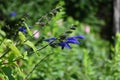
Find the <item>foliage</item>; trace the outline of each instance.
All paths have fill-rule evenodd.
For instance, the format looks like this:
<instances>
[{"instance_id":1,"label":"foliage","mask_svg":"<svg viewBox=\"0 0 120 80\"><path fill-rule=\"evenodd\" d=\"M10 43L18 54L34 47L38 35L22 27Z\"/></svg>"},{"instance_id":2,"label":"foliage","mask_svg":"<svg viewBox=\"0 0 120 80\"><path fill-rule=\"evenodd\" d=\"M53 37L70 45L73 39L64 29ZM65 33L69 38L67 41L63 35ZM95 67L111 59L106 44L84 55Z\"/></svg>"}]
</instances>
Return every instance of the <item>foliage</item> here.
<instances>
[{"instance_id":1,"label":"foliage","mask_svg":"<svg viewBox=\"0 0 120 80\"><path fill-rule=\"evenodd\" d=\"M42 0L31 1L25 0L27 1L22 1L18 0L18 2L12 0L7 3L6 4L3 0L4 5L6 5L7 9L1 6L0 8L1 8L4 14L1 14L8 17L2 17L3 18L0 22L0 79L3 80L20 80L24 79L29 80L98 80L96 79L103 80L119 80L119 47L120 47L119 43L120 37L118 33L116 40L117 44L115 47L115 49L112 47L113 52L116 52L110 57L111 54L108 47L110 46L109 42L106 41L101 39L98 33L96 33L95 28L80 22L70 17L63 19L63 16L66 15L64 11L66 9L59 7L58 6L59 5L64 5L64 1L60 1L56 8L51 10L47 10L50 8L46 2L47 1ZM74 39L69 39L68 41L72 41L73 44L74 40L76 44L79 40L80 44L80 45L69 44L71 47L71 49L67 49L68 47L61 50L61 47L67 47L65 46L57 47L59 43L63 42L67 43L66 38L71 38L72 35ZM78 36L84 36L84 40L78 39L76 41L76 36L80 35ZM22 14L27 13L29 12L33 15L31 16L25 15L23 16ZM41 3L41 6L37 5L40 2L44 2L43 7ZM11 8L8 7L13 1L13 7ZM17 13L16 15L13 11L14 7ZM15 8L16 6L21 4L21 6L17 8ZM43 11L39 10L39 7L42 7ZM51 5L53 3L52 1L48 1ZM37 7L33 7L33 4L36 4ZM38 10L30 9L32 8L36 8ZM20 12L21 14L22 15L18 15ZM25 9L26 8L25 12L23 9ZM57 40L54 42L51 41ZM51 8L53 7L55 6L51 6ZM22 4L20 3L25 2ZM48 42L44 41L47 40ZM7 16L10 15L12 16ZM6 21L5 18L7 19Z\"/></svg>"},{"instance_id":2,"label":"foliage","mask_svg":"<svg viewBox=\"0 0 120 80\"><path fill-rule=\"evenodd\" d=\"M1 12L0 15L1 15L0 20L4 21L6 25L6 26L3 27L4 31L7 32L8 32L8 31L12 33L6 33L7 37L9 37L10 39L11 35L13 35L16 30L16 27L12 27L16 25L14 24L17 23L21 17L28 15L30 20L28 20L29 25L28 26L34 25L34 24L38 18L42 16L42 15L46 13L52 9L57 5L55 4L59 2L57 1L52 2L54 1L45 0L47 1L42 0L38 0L34 1L30 0L24 0L26 1L22 0L10 0L6 2L7 1L1 0L0 3L1 4L0 7ZM49 7L46 7L47 6Z\"/></svg>"},{"instance_id":3,"label":"foliage","mask_svg":"<svg viewBox=\"0 0 120 80\"><path fill-rule=\"evenodd\" d=\"M68 9L66 9L68 15L72 15L75 19L81 20L79 21L92 25L98 25L96 26L100 25L104 25L104 24L105 19L103 18L107 15L110 15L111 8L112 0L106 0L108 1L102 0L78 0L80 1L76 0L65 0L66 5L64 6ZM109 5L106 5L107 4Z\"/></svg>"},{"instance_id":4,"label":"foliage","mask_svg":"<svg viewBox=\"0 0 120 80\"><path fill-rule=\"evenodd\" d=\"M114 43L114 40L110 37L116 35L114 34L113 19L113 4L114 0L64 0L65 2L66 13L68 16L72 16L73 18L78 20L83 23L91 25L92 28L93 26L96 32L100 32L101 37L108 40L112 43Z\"/></svg>"}]
</instances>

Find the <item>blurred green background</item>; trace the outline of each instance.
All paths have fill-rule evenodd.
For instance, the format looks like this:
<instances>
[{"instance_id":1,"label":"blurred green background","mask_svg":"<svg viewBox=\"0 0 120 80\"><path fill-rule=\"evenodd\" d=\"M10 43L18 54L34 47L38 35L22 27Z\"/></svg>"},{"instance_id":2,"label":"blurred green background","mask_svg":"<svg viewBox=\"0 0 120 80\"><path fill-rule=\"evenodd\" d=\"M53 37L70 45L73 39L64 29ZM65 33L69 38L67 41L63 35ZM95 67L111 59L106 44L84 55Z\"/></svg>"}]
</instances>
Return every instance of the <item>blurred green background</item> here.
<instances>
[{"instance_id":1,"label":"blurred green background","mask_svg":"<svg viewBox=\"0 0 120 80\"><path fill-rule=\"evenodd\" d=\"M66 49L62 50L58 47L59 48L53 48L50 46L34 54L30 52L33 50L29 47L24 45L23 46L19 46L17 47L21 53L24 57L23 59L19 59L14 62L10 61L15 59L16 57L12 54L8 54L3 58L0 61L0 80L21 80L31 71L34 66L41 58L50 53L54 53L54 54L50 56L42 62L39 65L35 71L30 76L28 80L120 80L120 70L119 65L120 67L119 56L119 48L120 44L119 42L120 36L118 35L116 43L119 45L113 46L114 42L113 21L112 17L113 11L113 0L34 0L36 1L30 0L0 0L0 56L4 53L7 47L5 45L6 42L3 40L8 39L12 40L14 44L17 44L17 41L19 37L18 35L17 37L15 33L18 29L19 28L14 26L17 24L23 15L28 14L29 16L26 20L27 25L30 27L31 32L39 31L39 34L35 36L32 39L28 34L24 34L26 37L28 39L34 44L36 48L40 48L48 43L42 41L43 38L47 38L56 37L63 33L66 30L73 24L75 24L78 26L76 29L70 36L74 36L81 35L85 37L85 39L84 40L80 40L81 44L79 45L71 45L72 49ZM40 17L45 15L53 9L57 7L58 6L62 6L62 10L55 15L48 23L44 28L41 28L41 26L35 24L38 20ZM3 64L6 63L7 61L7 64ZM116 47L115 49L113 48Z\"/></svg>"}]
</instances>

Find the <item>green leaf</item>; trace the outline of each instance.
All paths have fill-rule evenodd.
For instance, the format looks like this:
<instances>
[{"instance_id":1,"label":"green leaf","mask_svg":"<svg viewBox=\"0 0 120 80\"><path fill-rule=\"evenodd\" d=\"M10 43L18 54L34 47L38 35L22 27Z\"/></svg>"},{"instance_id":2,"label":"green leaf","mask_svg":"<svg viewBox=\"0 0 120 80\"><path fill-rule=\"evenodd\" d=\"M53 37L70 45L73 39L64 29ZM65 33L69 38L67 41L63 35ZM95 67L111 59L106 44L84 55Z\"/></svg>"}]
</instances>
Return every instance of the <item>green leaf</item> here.
<instances>
[{"instance_id":1,"label":"green leaf","mask_svg":"<svg viewBox=\"0 0 120 80\"><path fill-rule=\"evenodd\" d=\"M20 76L25 77L25 76L22 71L22 69L21 69L19 64L17 63L13 63L11 64L15 66L15 67L14 71L18 73L19 75Z\"/></svg>"},{"instance_id":2,"label":"green leaf","mask_svg":"<svg viewBox=\"0 0 120 80\"><path fill-rule=\"evenodd\" d=\"M13 44L8 44L8 46L15 55L15 56L19 57L17 56L22 56L20 52L16 46L12 43Z\"/></svg>"},{"instance_id":3,"label":"green leaf","mask_svg":"<svg viewBox=\"0 0 120 80\"><path fill-rule=\"evenodd\" d=\"M33 43L29 41L27 41L23 44L25 44L32 48L34 52L35 51L37 50Z\"/></svg>"},{"instance_id":4,"label":"green leaf","mask_svg":"<svg viewBox=\"0 0 120 80\"><path fill-rule=\"evenodd\" d=\"M4 42L4 45L5 43L7 47L10 48L11 52L14 54L15 54L16 57L21 56L22 56L20 52L13 42L12 40L8 39L7 38Z\"/></svg>"},{"instance_id":5,"label":"green leaf","mask_svg":"<svg viewBox=\"0 0 120 80\"><path fill-rule=\"evenodd\" d=\"M12 62L15 57L15 55L14 54L10 54L8 60L9 58L9 62ZM12 53L11 51L10 53Z\"/></svg>"},{"instance_id":6,"label":"green leaf","mask_svg":"<svg viewBox=\"0 0 120 80\"><path fill-rule=\"evenodd\" d=\"M5 36L6 36L6 33L0 29L0 35Z\"/></svg>"},{"instance_id":7,"label":"green leaf","mask_svg":"<svg viewBox=\"0 0 120 80\"><path fill-rule=\"evenodd\" d=\"M12 42L13 41L9 39L5 39L4 42L6 44L11 44Z\"/></svg>"},{"instance_id":8,"label":"green leaf","mask_svg":"<svg viewBox=\"0 0 120 80\"><path fill-rule=\"evenodd\" d=\"M27 53L28 54L26 50L23 54L24 59L28 60L26 59L28 59Z\"/></svg>"},{"instance_id":9,"label":"green leaf","mask_svg":"<svg viewBox=\"0 0 120 80\"><path fill-rule=\"evenodd\" d=\"M5 78L5 74L2 72L0 72L0 80L7 80Z\"/></svg>"},{"instance_id":10,"label":"green leaf","mask_svg":"<svg viewBox=\"0 0 120 80\"><path fill-rule=\"evenodd\" d=\"M23 43L26 39L25 35L21 32L17 33L19 34L19 38Z\"/></svg>"},{"instance_id":11,"label":"green leaf","mask_svg":"<svg viewBox=\"0 0 120 80\"><path fill-rule=\"evenodd\" d=\"M28 26L25 22L23 22L26 28L29 35L32 36L32 32L30 30Z\"/></svg>"},{"instance_id":12,"label":"green leaf","mask_svg":"<svg viewBox=\"0 0 120 80\"><path fill-rule=\"evenodd\" d=\"M10 80L15 80L13 76L12 75L12 69L9 67L3 67L2 70L8 78Z\"/></svg>"}]
</instances>

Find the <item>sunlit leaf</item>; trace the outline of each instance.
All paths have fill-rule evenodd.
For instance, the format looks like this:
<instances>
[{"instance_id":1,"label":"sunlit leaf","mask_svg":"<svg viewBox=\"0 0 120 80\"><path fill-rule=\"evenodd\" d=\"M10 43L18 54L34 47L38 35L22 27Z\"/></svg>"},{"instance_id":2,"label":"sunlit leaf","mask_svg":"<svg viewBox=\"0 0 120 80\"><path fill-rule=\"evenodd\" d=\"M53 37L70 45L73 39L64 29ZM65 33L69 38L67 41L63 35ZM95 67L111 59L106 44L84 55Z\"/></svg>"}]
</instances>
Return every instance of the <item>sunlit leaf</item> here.
<instances>
[{"instance_id":1,"label":"sunlit leaf","mask_svg":"<svg viewBox=\"0 0 120 80\"><path fill-rule=\"evenodd\" d=\"M29 35L32 36L32 33L28 26L25 22L23 22L26 28Z\"/></svg>"},{"instance_id":2,"label":"sunlit leaf","mask_svg":"<svg viewBox=\"0 0 120 80\"><path fill-rule=\"evenodd\" d=\"M14 54L18 57L18 56L22 56L20 52L16 46L12 43L13 44L9 44L9 46L8 46Z\"/></svg>"},{"instance_id":3,"label":"sunlit leaf","mask_svg":"<svg viewBox=\"0 0 120 80\"><path fill-rule=\"evenodd\" d=\"M35 51L37 50L33 43L29 41L27 41L23 44L25 44L32 48L34 52Z\"/></svg>"},{"instance_id":4,"label":"sunlit leaf","mask_svg":"<svg viewBox=\"0 0 120 80\"><path fill-rule=\"evenodd\" d=\"M21 32L17 33L19 34L19 38L23 43L26 39L25 35Z\"/></svg>"},{"instance_id":5,"label":"sunlit leaf","mask_svg":"<svg viewBox=\"0 0 120 80\"><path fill-rule=\"evenodd\" d=\"M13 40L6 39L4 43L9 47L13 54L15 54L15 56L18 56L16 57L21 56L22 56L19 50L12 41Z\"/></svg>"}]
</instances>

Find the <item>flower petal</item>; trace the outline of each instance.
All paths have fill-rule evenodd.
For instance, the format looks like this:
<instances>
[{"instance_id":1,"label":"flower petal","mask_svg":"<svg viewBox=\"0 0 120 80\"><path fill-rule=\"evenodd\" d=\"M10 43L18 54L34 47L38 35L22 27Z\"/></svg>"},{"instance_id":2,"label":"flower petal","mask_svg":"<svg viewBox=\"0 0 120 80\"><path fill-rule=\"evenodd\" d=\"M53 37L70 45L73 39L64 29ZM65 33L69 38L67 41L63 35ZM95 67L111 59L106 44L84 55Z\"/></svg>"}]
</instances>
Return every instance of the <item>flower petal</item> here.
<instances>
[{"instance_id":1,"label":"flower petal","mask_svg":"<svg viewBox=\"0 0 120 80\"><path fill-rule=\"evenodd\" d=\"M67 40L67 43L77 44L81 44L80 43L78 40Z\"/></svg>"},{"instance_id":2,"label":"flower petal","mask_svg":"<svg viewBox=\"0 0 120 80\"><path fill-rule=\"evenodd\" d=\"M60 42L58 45L62 47L63 50L64 48L65 47L70 49L71 48L69 44L66 42Z\"/></svg>"},{"instance_id":3,"label":"flower petal","mask_svg":"<svg viewBox=\"0 0 120 80\"><path fill-rule=\"evenodd\" d=\"M69 37L68 39L67 37L67 42L70 43L76 44L80 44L78 40L74 37Z\"/></svg>"},{"instance_id":4,"label":"flower petal","mask_svg":"<svg viewBox=\"0 0 120 80\"><path fill-rule=\"evenodd\" d=\"M84 39L84 36L77 36L74 38Z\"/></svg>"}]
</instances>

